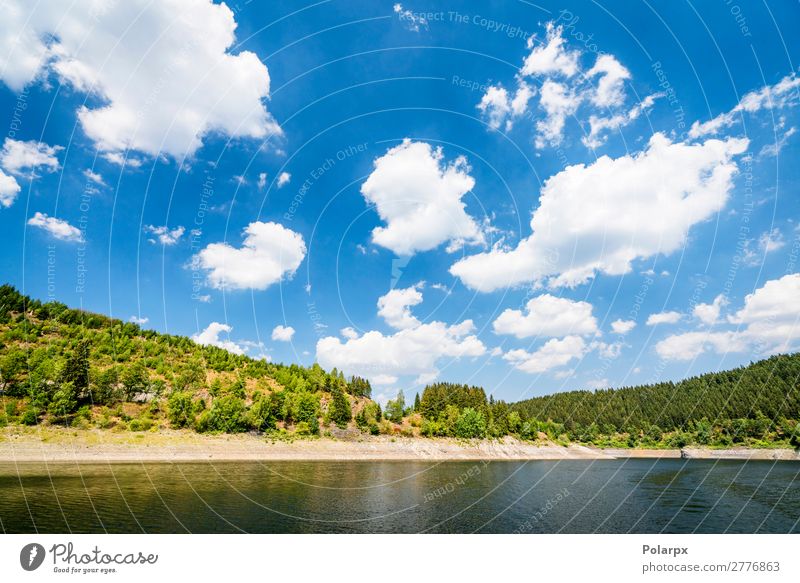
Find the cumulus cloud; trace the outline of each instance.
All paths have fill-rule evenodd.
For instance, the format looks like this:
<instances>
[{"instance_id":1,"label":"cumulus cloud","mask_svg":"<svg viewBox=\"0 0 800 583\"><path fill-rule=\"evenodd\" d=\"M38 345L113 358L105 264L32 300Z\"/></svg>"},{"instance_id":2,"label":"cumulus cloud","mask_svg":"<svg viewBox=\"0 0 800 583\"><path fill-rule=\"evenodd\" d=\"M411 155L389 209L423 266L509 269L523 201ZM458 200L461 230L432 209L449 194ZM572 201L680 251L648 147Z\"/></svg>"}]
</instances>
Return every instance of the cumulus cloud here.
<instances>
[{"instance_id":1,"label":"cumulus cloud","mask_svg":"<svg viewBox=\"0 0 800 583\"><path fill-rule=\"evenodd\" d=\"M656 344L656 351L663 358L671 360L689 360L709 350L719 353L750 351L760 356L798 350L800 346L800 307L797 302L800 292L800 274L794 273L767 282L760 288L745 297L743 308L728 318L728 322L739 327L735 330L706 332L696 331L671 336Z\"/></svg>"},{"instance_id":2,"label":"cumulus cloud","mask_svg":"<svg viewBox=\"0 0 800 583\"><path fill-rule=\"evenodd\" d=\"M6 138L0 156L0 166L8 172L17 175L31 178L36 176L36 171L41 169L47 172L56 172L60 166L56 153L64 148L57 146L50 146L44 143L35 141L22 141Z\"/></svg>"},{"instance_id":3,"label":"cumulus cloud","mask_svg":"<svg viewBox=\"0 0 800 583\"><path fill-rule=\"evenodd\" d=\"M157 238L148 240L155 244L157 239L158 242L165 246L170 246L174 245L178 242L185 232L185 228L182 226L175 227L174 229L170 229L166 226L145 225L144 231L152 234Z\"/></svg>"},{"instance_id":4,"label":"cumulus cloud","mask_svg":"<svg viewBox=\"0 0 800 583\"><path fill-rule=\"evenodd\" d=\"M257 186L259 190L263 190L266 186L267 180L267 175L265 172L261 172L258 176Z\"/></svg>"},{"instance_id":5,"label":"cumulus cloud","mask_svg":"<svg viewBox=\"0 0 800 583\"><path fill-rule=\"evenodd\" d=\"M462 197L473 189L475 182L466 159L462 155L450 163L445 163L443 151L424 142L414 142L407 139L400 145L390 149L387 153L374 161L374 170L362 185L361 192L367 202L374 205L380 217L387 225L373 229L372 236L375 243L400 255L408 255L433 249L445 242L449 242L448 251L454 251L466 243L477 244L485 242L478 224L466 212Z\"/></svg>"},{"instance_id":6,"label":"cumulus cloud","mask_svg":"<svg viewBox=\"0 0 800 583\"><path fill-rule=\"evenodd\" d=\"M594 65L587 73L588 78L599 77L597 85L590 98L591 102L598 107L620 106L625 100L623 81L631 78L630 72L612 55L608 54L598 55Z\"/></svg>"},{"instance_id":7,"label":"cumulus cloud","mask_svg":"<svg viewBox=\"0 0 800 583\"><path fill-rule=\"evenodd\" d=\"M551 22L546 24L546 36L543 42L537 44L535 36L528 37L527 46L531 51L525 59L520 73L525 76L546 75L556 74L570 77L576 74L579 69L578 61L580 54L578 50L567 50L566 42L562 35L563 29Z\"/></svg>"},{"instance_id":8,"label":"cumulus cloud","mask_svg":"<svg viewBox=\"0 0 800 583\"><path fill-rule=\"evenodd\" d=\"M690 137L695 138L710 135L714 135L731 126L745 113L752 114L764 109L769 110L793 106L800 102L800 78L793 72L782 79L774 85L763 87L745 94L737 105L729 111L718 116L706 122L694 122L689 133Z\"/></svg>"},{"instance_id":9,"label":"cumulus cloud","mask_svg":"<svg viewBox=\"0 0 800 583\"><path fill-rule=\"evenodd\" d=\"M271 336L272 340L277 341L290 342L295 333L295 329L290 326L277 325L273 330Z\"/></svg>"},{"instance_id":10,"label":"cumulus cloud","mask_svg":"<svg viewBox=\"0 0 800 583\"><path fill-rule=\"evenodd\" d=\"M574 114L581 102L581 96L567 85L563 83L547 80L541 86L539 106L545 113L545 118L537 122L536 126L538 131L535 141L536 148L542 148L548 145L555 146L561 142L566 118Z\"/></svg>"},{"instance_id":11,"label":"cumulus cloud","mask_svg":"<svg viewBox=\"0 0 800 583\"><path fill-rule=\"evenodd\" d=\"M722 308L728 304L728 300L723 294L719 294L710 304L699 304L694 307L692 314L704 324L709 325L713 325L718 321L720 314Z\"/></svg>"},{"instance_id":12,"label":"cumulus cloud","mask_svg":"<svg viewBox=\"0 0 800 583\"><path fill-rule=\"evenodd\" d=\"M421 303L424 298L416 286L403 289L394 289L378 299L378 315L384 319L388 325L396 329L406 329L415 327L419 325L420 321L412 315L410 308Z\"/></svg>"},{"instance_id":13,"label":"cumulus cloud","mask_svg":"<svg viewBox=\"0 0 800 583\"><path fill-rule=\"evenodd\" d=\"M552 338L534 352L530 352L520 349L509 351L502 357L516 368L526 373L542 373L555 368L563 366L575 359L581 358L587 350L587 345L583 338L574 335L560 339Z\"/></svg>"},{"instance_id":14,"label":"cumulus cloud","mask_svg":"<svg viewBox=\"0 0 800 583\"><path fill-rule=\"evenodd\" d=\"M83 173L87 180L96 184L100 186L107 186L101 174L95 172L90 169L85 169Z\"/></svg>"},{"instance_id":15,"label":"cumulus cloud","mask_svg":"<svg viewBox=\"0 0 800 583\"><path fill-rule=\"evenodd\" d=\"M549 146L557 146L563 141L567 118L574 116L586 116L578 110L590 109L589 122L591 132L581 140L587 147L596 148L605 143L609 131L618 130L636 120L644 112L649 110L660 94L648 95L639 104L625 108L626 96L624 83L632 78L629 70L610 54L596 54L593 66L582 73L581 60L584 54L579 50L569 50L563 34L563 28L551 22L546 25L545 39L538 43L535 36L528 39L528 53L515 80L517 86L516 93L506 89L500 84L490 85L478 106L491 129L499 129L504 123L506 131L511 129L515 120L527 113L531 117L537 117L534 144L539 149ZM538 110L543 114L539 117L530 108L530 103L538 94ZM530 79L536 79L541 88L537 93L530 83Z\"/></svg>"},{"instance_id":16,"label":"cumulus cloud","mask_svg":"<svg viewBox=\"0 0 800 583\"><path fill-rule=\"evenodd\" d=\"M29 225L43 230L56 239L69 242L82 242L83 238L80 230L69 223L65 220L54 217L51 217L46 214L37 211L26 223Z\"/></svg>"},{"instance_id":17,"label":"cumulus cloud","mask_svg":"<svg viewBox=\"0 0 800 583\"><path fill-rule=\"evenodd\" d=\"M354 339L359 337L359 333L355 329L351 327L346 327L342 329L341 328L340 333L344 338L349 339Z\"/></svg>"},{"instance_id":18,"label":"cumulus cloud","mask_svg":"<svg viewBox=\"0 0 800 583\"><path fill-rule=\"evenodd\" d=\"M21 90L25 85L52 75L81 92L97 94L101 101L96 105L83 105L77 110L81 127L102 152L119 153L131 148L152 155L166 154L178 158L195 153L208 133L216 132L232 137L262 139L282 133L265 106L271 85L267 68L252 51L230 52L236 43L234 14L227 5L206 0L182 0L109 2L44 0L39 2L7 1L0 27L0 50L6 59L0 77L12 90Z\"/></svg>"},{"instance_id":19,"label":"cumulus cloud","mask_svg":"<svg viewBox=\"0 0 800 583\"><path fill-rule=\"evenodd\" d=\"M486 118L489 125L492 129L498 129L505 123L506 132L513 127L513 120L524 114L527 110L530 99L536 94L536 90L526 83L520 82L515 93L511 96L507 90L498 84L489 87L477 107Z\"/></svg>"},{"instance_id":20,"label":"cumulus cloud","mask_svg":"<svg viewBox=\"0 0 800 583\"><path fill-rule=\"evenodd\" d=\"M6 138L0 153L0 206L9 207L14 203L21 189L19 184L14 176L30 179L38 178L38 170L50 173L57 171L60 167L57 154L63 148L59 146L50 146L42 142L34 141L22 141Z\"/></svg>"},{"instance_id":21,"label":"cumulus cloud","mask_svg":"<svg viewBox=\"0 0 800 583\"><path fill-rule=\"evenodd\" d=\"M682 314L676 311L667 311L663 312L651 314L646 321L646 325L651 326L662 324L674 324L681 320Z\"/></svg>"},{"instance_id":22,"label":"cumulus cloud","mask_svg":"<svg viewBox=\"0 0 800 583\"><path fill-rule=\"evenodd\" d=\"M244 238L242 246L237 248L225 243L215 243L209 245L198 253L193 260L194 267L208 271L208 283L213 287L219 289L250 289L263 290L286 277L291 277L304 259L306 252L306 246L301 235L277 223L256 221L248 225L244 230Z\"/></svg>"},{"instance_id":23,"label":"cumulus cloud","mask_svg":"<svg viewBox=\"0 0 800 583\"><path fill-rule=\"evenodd\" d=\"M449 271L471 288L485 292L531 282L546 283L551 287L580 285L599 272L609 275L622 275L631 271L633 261L661 254L668 255L684 245L691 227L708 219L725 206L738 168L733 158L744 151L749 143L744 139L710 139L701 144L673 143L663 134L655 134L644 151L615 158L603 156L589 165L579 164L568 167L545 182L540 195L540 205L533 213L531 223L532 234L513 248L497 244L492 250L464 258L453 265Z\"/></svg>"},{"instance_id":24,"label":"cumulus cloud","mask_svg":"<svg viewBox=\"0 0 800 583\"><path fill-rule=\"evenodd\" d=\"M291 179L291 174L284 171L279 174L277 181L277 188L281 188L289 183Z\"/></svg>"},{"instance_id":25,"label":"cumulus cloud","mask_svg":"<svg viewBox=\"0 0 800 583\"><path fill-rule=\"evenodd\" d=\"M144 325L148 323L149 322L149 318L145 317L140 317L133 315L129 317L129 321L138 325Z\"/></svg>"},{"instance_id":26,"label":"cumulus cloud","mask_svg":"<svg viewBox=\"0 0 800 583\"><path fill-rule=\"evenodd\" d=\"M494 321L493 326L495 333L512 335L518 338L541 337L558 337L570 335L589 335L598 333L597 320L592 314L593 308L590 303L582 301L574 301L548 294L544 294L533 298L527 302L524 313L519 310L507 309Z\"/></svg>"},{"instance_id":27,"label":"cumulus cloud","mask_svg":"<svg viewBox=\"0 0 800 583\"><path fill-rule=\"evenodd\" d=\"M401 377L410 375L419 376L432 380L438 375L437 363L444 358L458 359L464 357L480 356L486 353L486 347L473 333L475 328L471 319L452 325L437 321L422 324L410 314L404 314L402 307L399 312L392 312L388 319L403 327L391 335L386 335L378 331L369 331L360 336L349 327L342 330L344 341L335 337L324 337L318 341L316 349L317 361L325 368L336 367L349 373L367 377L372 381L392 379L386 384L393 384ZM410 306L419 303L412 297ZM410 318L418 324L411 326Z\"/></svg>"},{"instance_id":28,"label":"cumulus cloud","mask_svg":"<svg viewBox=\"0 0 800 583\"><path fill-rule=\"evenodd\" d=\"M6 174L0 169L0 205L7 208L11 206L16 199L21 189L15 178Z\"/></svg>"},{"instance_id":29,"label":"cumulus cloud","mask_svg":"<svg viewBox=\"0 0 800 583\"><path fill-rule=\"evenodd\" d=\"M617 319L611 323L612 333L620 335L624 335L628 333L634 329L636 325L636 322L632 320L627 320Z\"/></svg>"},{"instance_id":30,"label":"cumulus cloud","mask_svg":"<svg viewBox=\"0 0 800 583\"><path fill-rule=\"evenodd\" d=\"M206 329L192 336L192 340L198 344L205 345L215 346L237 355L241 355L245 353L245 349L229 339L223 339L219 337L224 333L227 337L233 329L230 325L217 322L211 322Z\"/></svg>"}]
</instances>

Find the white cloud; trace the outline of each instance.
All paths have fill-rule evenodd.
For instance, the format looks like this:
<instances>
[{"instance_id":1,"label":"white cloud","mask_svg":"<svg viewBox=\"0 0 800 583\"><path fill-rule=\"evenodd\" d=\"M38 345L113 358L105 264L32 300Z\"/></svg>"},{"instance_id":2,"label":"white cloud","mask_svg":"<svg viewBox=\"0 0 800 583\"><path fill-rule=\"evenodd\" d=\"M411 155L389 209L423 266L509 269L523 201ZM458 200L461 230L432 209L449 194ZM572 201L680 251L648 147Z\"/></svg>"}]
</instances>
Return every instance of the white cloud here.
<instances>
[{"instance_id":1,"label":"white cloud","mask_svg":"<svg viewBox=\"0 0 800 583\"><path fill-rule=\"evenodd\" d=\"M541 86L539 106L545 113L545 118L537 122L536 126L538 131L535 141L536 148L542 148L548 145L554 146L559 144L562 140L565 122L567 117L575 113L582 100L580 95L563 83L547 80Z\"/></svg>"},{"instance_id":2,"label":"white cloud","mask_svg":"<svg viewBox=\"0 0 800 583\"><path fill-rule=\"evenodd\" d=\"M563 29L550 22L546 26L546 37L544 42L537 44L534 36L530 37L527 42L528 47L531 51L524 61L521 74L525 76L546 75L556 74L570 77L576 74L579 69L578 60L580 55L579 51L570 51L565 48L565 41L562 35Z\"/></svg>"},{"instance_id":3,"label":"white cloud","mask_svg":"<svg viewBox=\"0 0 800 583\"><path fill-rule=\"evenodd\" d=\"M712 325L717 322L722 308L728 304L728 301L723 294L719 294L710 304L700 304L696 305L693 311L693 315L706 325Z\"/></svg>"},{"instance_id":4,"label":"white cloud","mask_svg":"<svg viewBox=\"0 0 800 583\"><path fill-rule=\"evenodd\" d=\"M56 239L71 242L82 242L83 238L80 230L70 224L65 220L52 217L40 212L36 212L27 222L28 225L42 229Z\"/></svg>"},{"instance_id":5,"label":"white cloud","mask_svg":"<svg viewBox=\"0 0 800 583\"><path fill-rule=\"evenodd\" d=\"M574 301L544 293L527 301L525 313L519 310L506 309L493 323L493 328L496 334L510 334L518 338L541 337L558 337L570 335L583 335L596 334L598 330L596 318L592 314L593 308L590 303L582 301Z\"/></svg>"},{"instance_id":6,"label":"white cloud","mask_svg":"<svg viewBox=\"0 0 800 583\"><path fill-rule=\"evenodd\" d=\"M419 286L413 286L405 289L394 289L379 298L378 303L378 315L384 319L388 325L396 329L403 329L412 328L418 326L421 322L411 314L410 308L423 302L423 296L417 288Z\"/></svg>"},{"instance_id":7,"label":"white cloud","mask_svg":"<svg viewBox=\"0 0 800 583\"><path fill-rule=\"evenodd\" d=\"M263 190L266 186L267 180L267 175L265 172L261 172L258 176L257 186L259 190Z\"/></svg>"},{"instance_id":8,"label":"white cloud","mask_svg":"<svg viewBox=\"0 0 800 583\"><path fill-rule=\"evenodd\" d=\"M277 325L273 330L271 336L272 340L277 341L290 342L292 338L295 333L295 329L290 326Z\"/></svg>"},{"instance_id":9,"label":"white cloud","mask_svg":"<svg viewBox=\"0 0 800 583\"><path fill-rule=\"evenodd\" d=\"M636 325L636 322L632 320L627 320L617 319L611 323L612 332L619 335L624 335L628 333L634 329Z\"/></svg>"},{"instance_id":10,"label":"white cloud","mask_svg":"<svg viewBox=\"0 0 800 583\"><path fill-rule=\"evenodd\" d=\"M451 325L438 321L403 328L391 335L385 335L378 331L369 331L360 336L352 329L346 328L341 331L345 341L335 337L324 337L317 342L316 357L321 366L328 369L333 367L374 380L379 379L393 379L389 384L396 382L399 377L424 375L430 382L438 372L437 363L444 358L455 359L486 354L486 347L473 333L475 328L472 320L466 320L457 324ZM405 326L409 322L404 318L401 322Z\"/></svg>"},{"instance_id":11,"label":"white cloud","mask_svg":"<svg viewBox=\"0 0 800 583\"><path fill-rule=\"evenodd\" d=\"M418 32L422 29L428 29L428 22L424 15L414 13L410 10L404 9L401 3L395 3L393 6L393 12L398 15L398 19L402 22L407 29L414 32Z\"/></svg>"},{"instance_id":12,"label":"white cloud","mask_svg":"<svg viewBox=\"0 0 800 583\"><path fill-rule=\"evenodd\" d=\"M101 174L95 172L90 169L85 169L83 173L86 178L90 181L101 186L107 186Z\"/></svg>"},{"instance_id":13,"label":"white cloud","mask_svg":"<svg viewBox=\"0 0 800 583\"><path fill-rule=\"evenodd\" d=\"M145 225L144 231L155 235L158 241L165 246L170 246L174 245L178 242L185 232L185 229L182 225L170 230L167 226L163 226ZM155 243L155 239L150 239L150 243Z\"/></svg>"},{"instance_id":14,"label":"white cloud","mask_svg":"<svg viewBox=\"0 0 800 583\"><path fill-rule=\"evenodd\" d=\"M608 54L598 55L594 65L587 73L587 77L591 78L596 76L600 76L597 86L590 99L593 104L599 107L621 106L625 101L624 86L624 81L631 78L630 72L613 56Z\"/></svg>"},{"instance_id":15,"label":"white cloud","mask_svg":"<svg viewBox=\"0 0 800 583\"><path fill-rule=\"evenodd\" d=\"M524 239L513 249L498 245L490 251L467 257L455 263L449 271L471 288L486 292L531 282L546 283L551 287L574 286L585 282L599 272L609 275L621 275L631 271L633 261L661 254L668 255L684 245L691 227L708 219L725 206L732 186L732 179L739 169L732 158L746 149L748 142L743 139L710 139L701 144L673 143L662 134L655 134L644 151L614 159L604 155L589 165L579 164L568 167L546 181L541 191L539 207L534 211L531 221L532 235Z\"/></svg>"},{"instance_id":16,"label":"white cloud","mask_svg":"<svg viewBox=\"0 0 800 583\"><path fill-rule=\"evenodd\" d=\"M8 208L13 204L21 190L19 183L13 175L29 179L34 179L38 177L37 171L41 170L50 173L58 171L60 167L57 154L63 148L59 146L50 146L42 142L32 141L22 141L6 138L0 154L0 206ZM2 32L2 24L0 24L0 35ZM2 39L0 39L0 47L2 47Z\"/></svg>"},{"instance_id":17,"label":"white cloud","mask_svg":"<svg viewBox=\"0 0 800 583\"><path fill-rule=\"evenodd\" d=\"M626 112L615 114L609 117L603 117L592 114L589 118L590 133L582 138L584 145L589 148L597 148L606 142L608 135L610 131L618 130L639 118L641 114L650 110L657 99L663 97L663 93L656 93L647 96L639 103Z\"/></svg>"},{"instance_id":18,"label":"white cloud","mask_svg":"<svg viewBox=\"0 0 800 583\"><path fill-rule=\"evenodd\" d=\"M301 235L277 223L256 221L248 225L244 230L244 239L242 247L236 248L226 243L211 243L194 257L194 266L208 271L208 281L211 286L218 289L253 289L262 290L280 281L286 276L292 276L305 257L306 247Z\"/></svg>"},{"instance_id":19,"label":"white cloud","mask_svg":"<svg viewBox=\"0 0 800 583\"><path fill-rule=\"evenodd\" d=\"M623 111L626 99L624 82L631 79L631 72L611 54L596 54L593 66L582 76L580 61L584 54L579 50L568 50L563 28L552 23L546 24L546 41L537 45L535 37L531 37L528 42L529 53L516 77L517 91L512 99L510 91L498 84L489 87L478 106L491 128L497 129L505 122L506 132L512 128L514 120L529 112L529 103L537 94L527 81L535 77L540 87L538 105L544 116L536 121L535 147L559 146L564 138L567 119L572 116L584 116L583 109L591 111L589 118L590 133L581 139L588 148L597 148L604 144L610 130L618 130L639 118L642 113L650 109L660 94L648 95L638 104Z\"/></svg>"},{"instance_id":20,"label":"white cloud","mask_svg":"<svg viewBox=\"0 0 800 583\"><path fill-rule=\"evenodd\" d=\"M656 350L659 356L666 360L692 360L709 348L718 353L739 352L746 350L747 346L742 340L741 336L734 332L690 332L671 336L657 343Z\"/></svg>"},{"instance_id":21,"label":"white cloud","mask_svg":"<svg viewBox=\"0 0 800 583\"><path fill-rule=\"evenodd\" d=\"M378 331L368 331L361 336L344 342L335 337L324 337L317 342L317 359L324 368L336 367L345 371L372 379L379 375L403 376L431 373L437 370L436 362L445 357L456 358L482 355L487 351L482 342L472 333L474 326L471 320L465 320L459 324L450 326L442 322L436 321L405 329L387 336Z\"/></svg>"},{"instance_id":22,"label":"white cloud","mask_svg":"<svg viewBox=\"0 0 800 583\"><path fill-rule=\"evenodd\" d=\"M11 206L16 199L21 189L21 188L17 182L13 177L6 174L0 169L0 205L7 208Z\"/></svg>"},{"instance_id":23,"label":"white cloud","mask_svg":"<svg viewBox=\"0 0 800 583\"><path fill-rule=\"evenodd\" d=\"M779 137L777 137L774 143L764 145L759 153L759 157L777 157L778 155L788 142L791 137L797 133L797 127L791 127Z\"/></svg>"},{"instance_id":24,"label":"white cloud","mask_svg":"<svg viewBox=\"0 0 800 583\"><path fill-rule=\"evenodd\" d=\"M130 148L155 156L163 153L178 158L198 150L205 135L216 131L227 136L262 139L281 132L264 105L269 96L270 80L267 68L252 51L229 52L236 44L234 15L228 6L205 0L134 0L115 2L43 0L35 3L19 0L6 1L0 29L0 49L5 61L0 77L13 91L51 74L78 91L97 94L102 104L80 107L77 114L83 129L101 151L118 153Z\"/></svg>"},{"instance_id":25,"label":"white cloud","mask_svg":"<svg viewBox=\"0 0 800 583\"><path fill-rule=\"evenodd\" d=\"M277 181L277 188L281 188L290 182L291 178L291 174L284 171L279 174Z\"/></svg>"},{"instance_id":26,"label":"white cloud","mask_svg":"<svg viewBox=\"0 0 800 583\"><path fill-rule=\"evenodd\" d=\"M149 318L145 317L140 317L134 315L130 316L129 321L135 324L140 325L144 325L148 323L149 322Z\"/></svg>"},{"instance_id":27,"label":"white cloud","mask_svg":"<svg viewBox=\"0 0 800 583\"><path fill-rule=\"evenodd\" d=\"M738 104L731 110L718 116L707 122L694 122L689 133L690 137L695 138L708 135L713 135L728 127L732 126L743 113L755 113L763 109L777 109L796 105L800 99L800 79L795 73L791 73L772 86L765 86L757 90L752 91L744 95Z\"/></svg>"},{"instance_id":28,"label":"white cloud","mask_svg":"<svg viewBox=\"0 0 800 583\"><path fill-rule=\"evenodd\" d=\"M751 351L761 356L783 352L796 351L800 346L800 305L796 302L800 295L800 274L794 273L767 282L753 293L746 296L743 307L733 315L728 317L729 323L737 325L739 329L732 331L708 332L692 332L671 336L658 343L656 349L659 355L664 359L685 360L692 359L709 349L719 353Z\"/></svg>"},{"instance_id":29,"label":"white cloud","mask_svg":"<svg viewBox=\"0 0 800 583\"><path fill-rule=\"evenodd\" d=\"M579 336L568 336L562 339L551 339L538 349L531 353L521 349L508 351L503 358L521 371L529 373L541 373L566 365L572 360L581 358L587 350L586 342Z\"/></svg>"},{"instance_id":30,"label":"white cloud","mask_svg":"<svg viewBox=\"0 0 800 583\"><path fill-rule=\"evenodd\" d=\"M6 137L0 156L0 165L9 173L30 178L36 177L36 170L42 170L52 173L61 168L56 154L63 148L59 146L50 146L44 143L35 141L19 141Z\"/></svg>"},{"instance_id":31,"label":"white cloud","mask_svg":"<svg viewBox=\"0 0 800 583\"><path fill-rule=\"evenodd\" d=\"M499 129L504 122L506 131L510 130L513 126L513 120L521 116L527 111L529 102L536 93L536 89L524 82L519 82L515 94L511 97L507 90L501 86L490 86L485 93L477 107L486 118L489 125L492 129Z\"/></svg>"},{"instance_id":32,"label":"white cloud","mask_svg":"<svg viewBox=\"0 0 800 583\"><path fill-rule=\"evenodd\" d=\"M681 320L682 314L676 311L667 311L663 312L651 314L646 321L646 325L651 326L662 324L674 324Z\"/></svg>"},{"instance_id":33,"label":"white cloud","mask_svg":"<svg viewBox=\"0 0 800 583\"><path fill-rule=\"evenodd\" d=\"M381 219L388 224L384 227L377 227L372 232L374 242L400 255L411 255L417 252L433 249L449 240L448 251L454 251L466 243L483 243L484 237L478 225L466 212L462 197L473 189L475 181L469 174L470 169L466 159L462 156L445 165L443 151L424 142L413 142L406 138L402 144L388 150L386 154L375 160L373 171L361 187L361 192L367 202L374 204Z\"/></svg>"},{"instance_id":34,"label":"white cloud","mask_svg":"<svg viewBox=\"0 0 800 583\"><path fill-rule=\"evenodd\" d=\"M124 155L118 152L107 152L101 155L105 160L112 164L119 166L127 166L133 168L138 168L142 166L142 161L137 158L131 157L127 151Z\"/></svg>"},{"instance_id":35,"label":"white cloud","mask_svg":"<svg viewBox=\"0 0 800 583\"><path fill-rule=\"evenodd\" d=\"M340 334L345 338L349 340L354 339L359 337L359 333L355 329L351 327L346 327L340 330Z\"/></svg>"},{"instance_id":36,"label":"white cloud","mask_svg":"<svg viewBox=\"0 0 800 583\"><path fill-rule=\"evenodd\" d=\"M601 357L607 359L613 359L618 358L624 346L623 342L608 343L600 341L594 341L589 346L589 350L596 350Z\"/></svg>"},{"instance_id":37,"label":"white cloud","mask_svg":"<svg viewBox=\"0 0 800 583\"><path fill-rule=\"evenodd\" d=\"M220 339L220 335L223 333L227 335L234 329L229 325L217 322L211 322L206 329L199 333L192 336L192 340L198 344L205 345L215 346L237 355L241 355L245 353L245 349L241 346L235 343L229 339L227 340Z\"/></svg>"},{"instance_id":38,"label":"white cloud","mask_svg":"<svg viewBox=\"0 0 800 583\"><path fill-rule=\"evenodd\" d=\"M763 233L759 239L759 247L764 254L777 250L785 246L785 241L779 228L774 228L772 231Z\"/></svg>"}]
</instances>

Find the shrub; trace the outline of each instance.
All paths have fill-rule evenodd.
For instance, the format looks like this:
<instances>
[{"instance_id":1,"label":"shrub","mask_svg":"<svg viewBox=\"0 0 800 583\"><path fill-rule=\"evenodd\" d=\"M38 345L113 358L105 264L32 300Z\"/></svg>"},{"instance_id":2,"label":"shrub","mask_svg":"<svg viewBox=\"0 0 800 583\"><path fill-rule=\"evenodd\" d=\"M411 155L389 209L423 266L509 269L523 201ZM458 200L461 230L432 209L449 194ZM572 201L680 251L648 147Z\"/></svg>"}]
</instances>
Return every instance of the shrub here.
<instances>
[{"instance_id":1,"label":"shrub","mask_svg":"<svg viewBox=\"0 0 800 583\"><path fill-rule=\"evenodd\" d=\"M171 394L168 400L167 407L167 416L171 425L176 428L190 427L194 420L194 404L189 393L177 391Z\"/></svg>"},{"instance_id":2,"label":"shrub","mask_svg":"<svg viewBox=\"0 0 800 583\"><path fill-rule=\"evenodd\" d=\"M243 432L248 429L248 421L246 415L246 409L243 400L233 395L227 395L214 400L210 409L201 415L195 428L200 431L232 433Z\"/></svg>"},{"instance_id":3,"label":"shrub","mask_svg":"<svg viewBox=\"0 0 800 583\"><path fill-rule=\"evenodd\" d=\"M9 400L5 405L5 412L8 417L12 417L16 416L17 408L17 402L14 400Z\"/></svg>"},{"instance_id":4,"label":"shrub","mask_svg":"<svg viewBox=\"0 0 800 583\"><path fill-rule=\"evenodd\" d=\"M299 436L306 436L317 435L319 432L319 425L317 420L315 427L313 423L303 422L299 422L295 427L295 433Z\"/></svg>"},{"instance_id":5,"label":"shrub","mask_svg":"<svg viewBox=\"0 0 800 583\"><path fill-rule=\"evenodd\" d=\"M486 436L486 432L487 426L486 421L482 413L470 407L466 407L460 414L455 424L455 435L460 438L482 438Z\"/></svg>"},{"instance_id":6,"label":"shrub","mask_svg":"<svg viewBox=\"0 0 800 583\"><path fill-rule=\"evenodd\" d=\"M27 409L23 414L19 422L24 425L36 425L38 422L38 414L36 410L32 407Z\"/></svg>"}]
</instances>

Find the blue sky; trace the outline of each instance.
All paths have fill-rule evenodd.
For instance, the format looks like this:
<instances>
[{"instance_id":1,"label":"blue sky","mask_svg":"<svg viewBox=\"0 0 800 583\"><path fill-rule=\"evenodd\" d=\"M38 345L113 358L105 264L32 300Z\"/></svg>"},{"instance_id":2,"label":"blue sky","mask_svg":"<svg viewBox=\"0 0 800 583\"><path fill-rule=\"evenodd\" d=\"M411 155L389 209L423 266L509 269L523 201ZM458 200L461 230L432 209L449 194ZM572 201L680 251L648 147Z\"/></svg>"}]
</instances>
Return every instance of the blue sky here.
<instances>
[{"instance_id":1,"label":"blue sky","mask_svg":"<svg viewBox=\"0 0 800 583\"><path fill-rule=\"evenodd\" d=\"M467 2L242 2L225 5L174 0L69 7L43 1L35 11L24 2L0 27L0 110L4 115L0 175L3 279L34 297L66 303L276 361L322 364L369 376L382 399L401 388L412 393L432 379L474 383L508 401L558 390L655 382L738 365L798 346L798 251L798 123L800 38L790 25L800 18L797 4L673 3L606 5L584 2L553 5L511 1L489 7Z\"/></svg>"}]
</instances>

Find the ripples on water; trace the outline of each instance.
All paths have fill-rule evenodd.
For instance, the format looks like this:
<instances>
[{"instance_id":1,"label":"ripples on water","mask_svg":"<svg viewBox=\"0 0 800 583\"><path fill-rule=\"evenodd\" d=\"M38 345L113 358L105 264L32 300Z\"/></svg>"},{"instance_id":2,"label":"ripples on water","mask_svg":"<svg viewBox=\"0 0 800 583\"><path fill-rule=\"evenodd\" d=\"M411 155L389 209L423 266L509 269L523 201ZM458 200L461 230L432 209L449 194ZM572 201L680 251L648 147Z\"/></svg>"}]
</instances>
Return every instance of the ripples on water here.
<instances>
[{"instance_id":1,"label":"ripples on water","mask_svg":"<svg viewBox=\"0 0 800 583\"><path fill-rule=\"evenodd\" d=\"M3 532L112 532L116 533L229 532L293 533L298 532L509 532L551 533L688 532L800 532L800 463L681 460L638 460L497 462L331 462L80 464L0 464L0 526Z\"/></svg>"}]
</instances>

